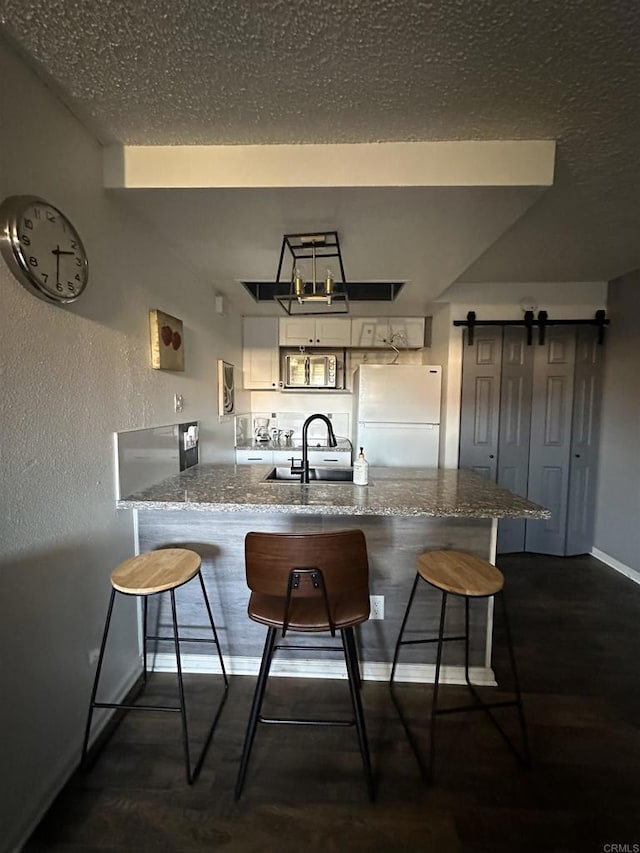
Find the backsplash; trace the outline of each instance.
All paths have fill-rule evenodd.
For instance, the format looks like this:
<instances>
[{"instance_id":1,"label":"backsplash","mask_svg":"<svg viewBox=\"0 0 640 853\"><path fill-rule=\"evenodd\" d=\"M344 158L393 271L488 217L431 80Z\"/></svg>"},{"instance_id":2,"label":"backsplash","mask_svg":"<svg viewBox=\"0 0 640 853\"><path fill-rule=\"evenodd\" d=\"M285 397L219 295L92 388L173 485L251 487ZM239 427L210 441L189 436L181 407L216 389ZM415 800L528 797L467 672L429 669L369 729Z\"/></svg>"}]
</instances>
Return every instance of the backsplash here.
<instances>
[{"instance_id":1,"label":"backsplash","mask_svg":"<svg viewBox=\"0 0 640 853\"><path fill-rule=\"evenodd\" d=\"M265 426L272 436L272 430L279 430L283 441L285 433L292 431L292 440L301 440L303 424L309 415L319 410L328 416L331 420L336 438L350 438L350 415L346 413L333 413L316 407L308 412L270 412L257 411L236 416L235 420L236 436L236 444L243 444L255 437L258 426ZM309 425L308 438L312 440L325 441L327 434L326 426L322 421L318 420Z\"/></svg>"}]
</instances>

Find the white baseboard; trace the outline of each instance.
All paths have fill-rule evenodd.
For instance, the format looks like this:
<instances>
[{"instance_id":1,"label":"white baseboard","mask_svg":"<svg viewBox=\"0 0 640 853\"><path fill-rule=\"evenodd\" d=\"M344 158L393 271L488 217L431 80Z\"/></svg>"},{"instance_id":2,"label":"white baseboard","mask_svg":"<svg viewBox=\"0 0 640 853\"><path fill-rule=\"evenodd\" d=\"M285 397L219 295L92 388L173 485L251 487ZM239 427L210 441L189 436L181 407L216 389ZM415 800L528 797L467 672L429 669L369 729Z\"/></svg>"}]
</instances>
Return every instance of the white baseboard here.
<instances>
[{"instance_id":1,"label":"white baseboard","mask_svg":"<svg viewBox=\"0 0 640 853\"><path fill-rule=\"evenodd\" d=\"M315 659L281 660L275 659L272 664L271 671L272 676L308 678L346 679L346 668L343 660L319 660ZM435 675L435 665L407 664L399 664L396 671L396 680L400 682L425 683L433 683ZM182 668L185 673L211 674L220 672L219 662L213 656L192 654L183 654L182 659ZM225 656L225 667L229 675L257 675L261 658L244 656ZM361 663L363 680L388 681L392 665L387 662L365 662ZM175 656L169 653L149 654L148 661L149 667L158 672L176 672ZM473 683L482 686L496 686L495 675L490 667L470 667L470 675ZM464 666L442 666L440 676L440 683L457 684L465 684Z\"/></svg>"},{"instance_id":2,"label":"white baseboard","mask_svg":"<svg viewBox=\"0 0 640 853\"><path fill-rule=\"evenodd\" d=\"M632 568L612 557L599 549L593 547L591 551L591 555L631 580L636 584L640 584L640 571Z\"/></svg>"}]
</instances>

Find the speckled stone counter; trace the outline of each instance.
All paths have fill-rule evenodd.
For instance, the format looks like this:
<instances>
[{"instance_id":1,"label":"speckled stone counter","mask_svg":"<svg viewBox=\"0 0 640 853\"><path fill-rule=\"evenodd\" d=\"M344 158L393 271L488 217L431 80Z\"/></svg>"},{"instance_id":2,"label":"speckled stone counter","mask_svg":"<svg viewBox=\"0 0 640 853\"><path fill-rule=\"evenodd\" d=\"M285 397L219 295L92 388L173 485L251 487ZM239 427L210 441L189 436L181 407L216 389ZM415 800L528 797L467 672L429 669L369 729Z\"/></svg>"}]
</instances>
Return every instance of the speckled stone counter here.
<instances>
[{"instance_id":1,"label":"speckled stone counter","mask_svg":"<svg viewBox=\"0 0 640 853\"><path fill-rule=\"evenodd\" d=\"M343 516L382 516L468 518L523 518L538 519L550 517L547 510L466 470L433 469L371 468L369 485L364 487L346 483L312 483L304 486L297 482L264 482L272 466L199 465L118 502L118 507L142 510L225 512L312 514Z\"/></svg>"}]
</instances>

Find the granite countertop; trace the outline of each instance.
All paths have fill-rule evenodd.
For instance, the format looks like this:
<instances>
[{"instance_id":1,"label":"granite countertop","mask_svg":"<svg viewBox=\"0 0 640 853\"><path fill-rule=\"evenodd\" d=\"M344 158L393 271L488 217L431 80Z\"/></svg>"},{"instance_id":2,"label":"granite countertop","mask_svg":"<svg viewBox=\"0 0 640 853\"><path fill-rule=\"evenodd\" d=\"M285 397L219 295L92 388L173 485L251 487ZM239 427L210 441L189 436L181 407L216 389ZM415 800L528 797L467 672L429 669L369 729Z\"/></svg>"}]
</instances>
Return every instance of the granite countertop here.
<instances>
[{"instance_id":1,"label":"granite countertop","mask_svg":"<svg viewBox=\"0 0 640 853\"><path fill-rule=\"evenodd\" d=\"M356 486L351 483L312 483L304 486L298 482L264 482L272 466L265 465L216 465L200 464L117 502L119 508L144 510L240 512L345 515L458 517L463 518L548 518L549 511L467 470L446 469L370 468L369 486Z\"/></svg>"}]
</instances>

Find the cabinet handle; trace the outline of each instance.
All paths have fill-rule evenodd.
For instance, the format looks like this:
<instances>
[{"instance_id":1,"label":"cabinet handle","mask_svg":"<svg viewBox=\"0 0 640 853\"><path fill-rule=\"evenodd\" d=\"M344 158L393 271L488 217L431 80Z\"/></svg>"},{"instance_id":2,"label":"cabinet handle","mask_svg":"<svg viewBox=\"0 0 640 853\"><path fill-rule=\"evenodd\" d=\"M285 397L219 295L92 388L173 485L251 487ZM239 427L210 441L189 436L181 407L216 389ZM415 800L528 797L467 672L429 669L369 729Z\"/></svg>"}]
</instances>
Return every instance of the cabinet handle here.
<instances>
[{"instance_id":1,"label":"cabinet handle","mask_svg":"<svg viewBox=\"0 0 640 853\"><path fill-rule=\"evenodd\" d=\"M489 459L493 459L494 458L494 454L490 454L489 457Z\"/></svg>"},{"instance_id":2,"label":"cabinet handle","mask_svg":"<svg viewBox=\"0 0 640 853\"><path fill-rule=\"evenodd\" d=\"M580 454L578 453L576 453L575 456L575 458L580 458Z\"/></svg>"}]
</instances>

